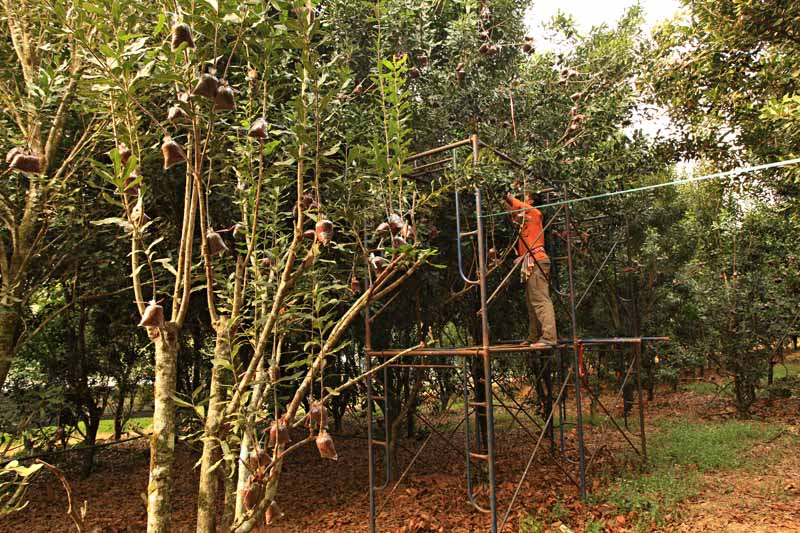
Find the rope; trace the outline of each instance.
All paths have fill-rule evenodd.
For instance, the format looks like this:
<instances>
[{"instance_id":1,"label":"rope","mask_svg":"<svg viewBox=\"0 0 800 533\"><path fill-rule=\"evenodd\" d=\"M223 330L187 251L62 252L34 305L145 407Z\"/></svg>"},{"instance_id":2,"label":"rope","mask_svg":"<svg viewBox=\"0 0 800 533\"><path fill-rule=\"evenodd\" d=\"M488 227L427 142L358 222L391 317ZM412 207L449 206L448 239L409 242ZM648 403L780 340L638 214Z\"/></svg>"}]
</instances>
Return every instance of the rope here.
<instances>
[{"instance_id":1,"label":"rope","mask_svg":"<svg viewBox=\"0 0 800 533\"><path fill-rule=\"evenodd\" d=\"M800 162L800 158L786 160L748 167L740 168L706 175L698 176L661 183L605 193L544 204L535 208L539 209L543 208L588 201L656 189L665 187L681 185L719 178L730 177L752 172L798 164ZM510 213L526 211L534 208L522 208L522 209L490 213L482 216L486 218L506 215Z\"/></svg>"}]
</instances>

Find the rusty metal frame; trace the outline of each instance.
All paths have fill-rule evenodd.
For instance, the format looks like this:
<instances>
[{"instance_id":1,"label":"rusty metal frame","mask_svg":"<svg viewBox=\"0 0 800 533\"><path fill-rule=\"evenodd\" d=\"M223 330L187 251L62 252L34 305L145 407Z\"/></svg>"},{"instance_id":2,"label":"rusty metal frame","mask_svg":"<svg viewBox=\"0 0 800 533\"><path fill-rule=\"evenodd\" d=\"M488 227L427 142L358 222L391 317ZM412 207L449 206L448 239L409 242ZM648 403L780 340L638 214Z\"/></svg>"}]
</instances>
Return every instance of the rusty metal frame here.
<instances>
[{"instance_id":1,"label":"rusty metal frame","mask_svg":"<svg viewBox=\"0 0 800 533\"><path fill-rule=\"evenodd\" d=\"M459 272L466 282L480 289L481 345L465 347L429 347L416 349L407 356L419 358L449 356L462 358L464 413L455 429L447 436L437 429L437 425L416 413L416 417L431 431L381 505L382 510L434 435L444 439L455 449L452 438L461 425L465 425L465 467L468 499L476 509L491 515L491 532L497 533L503 529L532 463L549 428L553 447L553 421L558 411L561 457L569 462L564 445L564 429L566 413L566 393L569 380L574 376L575 411L578 442L578 480L573 478L551 449L549 454L568 479L580 488L581 496L585 499L587 468L581 398L582 394L582 351L584 347L617 344L633 345L634 356L626 378L635 370L638 393L640 450L636 447L619 427L629 444L646 460L646 442L641 372L641 351L643 343L670 340L666 337L633 337L579 338L577 330L577 307L574 276L571 211L568 203L558 210L563 213L566 232L566 257L568 270L569 292L570 337L562 339L554 346L537 344L527 345L513 342L491 343L487 308L497 292L487 298L487 270L481 190L475 187L476 230L461 234L460 229L459 198L456 190L458 264ZM558 370L548 366L548 371L559 376L560 390L556 400L552 399L552 385L549 392L549 413L543 427L510 395L518 410L537 425L540 431L526 468L518 482L511 502L498 527L495 462L494 407L502 407L533 439L533 434L493 390L492 357L503 354L541 352L546 351L558 360ZM385 424L386 442L377 441L373 434L373 399L383 399L385 419L388 411L388 367L428 369L444 368L459 369L457 364L397 363L384 367L384 395L380 398L372 396L373 376L367 376L367 420L368 432L370 531L376 533L376 492L388 486L391 475L389 451L388 418ZM415 164L412 172L416 177L443 169L449 158L417 166L417 160L450 151L455 168L455 149L470 146L473 165L477 166L480 146L487 148L501 159L523 170L525 166L473 135L468 138L412 155L405 162ZM371 318L368 305L365 314L365 368L369 372L372 358L389 358L399 355L404 349L372 350L372 324L375 317L385 311L394 299L390 299ZM478 273L477 280L470 280L463 273L461 265L461 238L472 236L477 239ZM489 488L487 508L477 502L472 485L472 465L475 460L485 462ZM470 415L476 413L476 425L480 419L477 414L482 408L485 412L486 453L470 452ZM472 383L473 387L484 386L483 402L470 401L468 359L480 356L483 383ZM375 446L383 447L385 452L385 482L380 486L375 485ZM572 362L565 365L564 351L571 348L573 353ZM607 416L618 427L610 412L601 405ZM566 200L569 192L565 184L561 192ZM596 274L583 296L596 280ZM602 270L607 261L607 257L598 270ZM589 396L596 398L589 387ZM590 457L589 465L597 452ZM449 412L448 406L442 414Z\"/></svg>"}]
</instances>

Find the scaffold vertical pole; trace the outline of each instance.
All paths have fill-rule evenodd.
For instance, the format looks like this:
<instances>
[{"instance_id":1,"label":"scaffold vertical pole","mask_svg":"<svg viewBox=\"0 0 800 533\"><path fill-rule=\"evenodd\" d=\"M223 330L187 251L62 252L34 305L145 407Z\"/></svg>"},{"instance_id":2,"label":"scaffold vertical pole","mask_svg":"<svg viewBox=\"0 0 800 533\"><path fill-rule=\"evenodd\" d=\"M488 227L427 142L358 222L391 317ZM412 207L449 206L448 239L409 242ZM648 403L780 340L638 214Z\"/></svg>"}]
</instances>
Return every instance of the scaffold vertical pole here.
<instances>
[{"instance_id":1,"label":"scaffold vertical pole","mask_svg":"<svg viewBox=\"0 0 800 533\"><path fill-rule=\"evenodd\" d=\"M487 275L481 197L480 187L475 188L477 245L480 291L482 342L482 350L486 411L487 462L492 533L497 533L496 483L495 470L495 454L492 382L491 356L489 347L490 341L490 335L488 319L487 288ZM479 147L477 135L473 134L471 138L473 154L473 165L477 168Z\"/></svg>"},{"instance_id":2,"label":"scaffold vertical pole","mask_svg":"<svg viewBox=\"0 0 800 533\"><path fill-rule=\"evenodd\" d=\"M642 385L642 368L641 361L643 349L642 342L634 344L634 353L637 376L637 380L639 416L639 426L642 463L646 465L647 459L646 436L645 426L644 407L644 403Z\"/></svg>"},{"instance_id":3,"label":"scaffold vertical pole","mask_svg":"<svg viewBox=\"0 0 800 533\"><path fill-rule=\"evenodd\" d=\"M574 270L572 258L572 231L570 217L570 207L567 202L564 207L567 242L567 255L569 290L571 328L575 370L575 388L576 420L579 455L580 489L582 499L586 499L586 471L581 396L581 383L577 326L574 281ZM564 189L564 200L567 200L568 191L565 184Z\"/></svg>"},{"instance_id":4,"label":"scaffold vertical pole","mask_svg":"<svg viewBox=\"0 0 800 533\"><path fill-rule=\"evenodd\" d=\"M376 533L375 475L375 461L373 443L373 419L372 392L371 357L369 353L372 348L371 343L371 329L369 307L368 302L365 308L365 371L367 375L366 383L367 405L368 470L369 498L370 526L371 533ZM369 289L369 276L365 280L365 289Z\"/></svg>"}]
</instances>

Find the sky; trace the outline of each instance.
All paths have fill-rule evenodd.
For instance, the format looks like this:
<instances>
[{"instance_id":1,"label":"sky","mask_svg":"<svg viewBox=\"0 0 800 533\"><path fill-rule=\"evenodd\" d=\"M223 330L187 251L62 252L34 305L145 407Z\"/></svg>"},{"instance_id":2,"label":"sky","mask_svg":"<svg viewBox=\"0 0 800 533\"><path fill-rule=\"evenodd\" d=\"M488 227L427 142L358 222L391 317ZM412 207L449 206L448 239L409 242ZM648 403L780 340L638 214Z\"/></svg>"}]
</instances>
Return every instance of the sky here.
<instances>
[{"instance_id":1,"label":"sky","mask_svg":"<svg viewBox=\"0 0 800 533\"><path fill-rule=\"evenodd\" d=\"M559 10L573 16L581 33L586 33L594 26L605 24L612 26L621 18L626 9L636 4L637 0L533 0L533 6L526 12L525 21L530 33L534 38L538 50L558 48L548 43L547 36L542 26L552 18ZM662 21L673 17L680 7L680 0L639 0L644 12L646 30L648 34L652 28ZM639 129L651 136L669 129L669 121L665 115L658 115L647 120L640 116L634 119L634 123L629 130Z\"/></svg>"},{"instance_id":2,"label":"sky","mask_svg":"<svg viewBox=\"0 0 800 533\"><path fill-rule=\"evenodd\" d=\"M627 8L635 4L637 0L534 0L533 5L526 14L525 20L531 34L536 40L538 49L547 48L545 35L541 24L550 20L559 10L565 13L570 14L576 19L579 29L583 32L604 23L612 25L619 19ZM680 7L680 2L676 0L640 0L639 4L643 7L645 18L645 23L649 31L655 24L665 19L671 18Z\"/></svg>"}]
</instances>

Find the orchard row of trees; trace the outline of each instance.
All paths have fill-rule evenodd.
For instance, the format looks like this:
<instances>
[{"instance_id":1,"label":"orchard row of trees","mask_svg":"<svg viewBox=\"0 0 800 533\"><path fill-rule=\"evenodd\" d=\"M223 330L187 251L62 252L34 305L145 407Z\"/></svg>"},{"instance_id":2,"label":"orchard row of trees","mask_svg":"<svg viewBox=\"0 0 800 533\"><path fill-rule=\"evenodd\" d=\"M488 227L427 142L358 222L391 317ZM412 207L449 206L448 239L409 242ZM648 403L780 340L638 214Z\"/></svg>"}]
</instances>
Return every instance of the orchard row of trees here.
<instances>
[{"instance_id":1,"label":"orchard row of trees","mask_svg":"<svg viewBox=\"0 0 800 533\"><path fill-rule=\"evenodd\" d=\"M2 1L0 148L8 153L0 185L0 384L5 393L2 425L6 449L64 447L76 431L85 445L84 470L89 475L100 420L112 412L116 439L133 411L153 406L147 529L169 532L175 439L183 439L200 453L196 530L250 531L274 506L284 456L303 445L317 445L322 458L336 458L326 412L338 429L346 409L362 407L362 312L394 298L391 310L375 320L376 346L414 346L421 342L478 343L477 295L457 276L452 191L478 184L495 212L505 191L566 185L575 197L673 180L681 175L674 164L691 159L698 173L795 157L800 127L798 7L745 0L687 2L685 14L646 37L638 8L631 9L614 28L600 27L582 35L568 16L558 16L549 26L560 46L540 51L524 32L525 0L203 1L171 2L104 0L17 2ZM670 334L675 341L645 363L650 385L709 364L732 376L738 410L745 415L797 320L800 171L784 170L576 204L579 290L598 278L579 306L580 335ZM515 172L488 151L435 179L409 179L409 154L475 134L525 162L529 172ZM453 391L455 375L402 369L383 383L397 403L384 423L393 443L423 388ZM494 338L522 338L527 322L519 286L512 283L502 307L506 320L492 320ZM502 250L513 244L516 231L505 217L488 218L490 246ZM640 118L667 112L673 131L648 135L636 130ZM308 438L288 443L286 427L309 426ZM563 254L563 227L548 242L552 258ZM511 266L509 260L492 280L491 291ZM562 325L568 322L565 305L555 304ZM557 264L553 284L563 286L564 274Z\"/></svg>"}]
</instances>

